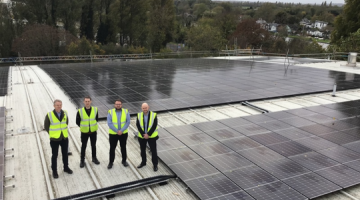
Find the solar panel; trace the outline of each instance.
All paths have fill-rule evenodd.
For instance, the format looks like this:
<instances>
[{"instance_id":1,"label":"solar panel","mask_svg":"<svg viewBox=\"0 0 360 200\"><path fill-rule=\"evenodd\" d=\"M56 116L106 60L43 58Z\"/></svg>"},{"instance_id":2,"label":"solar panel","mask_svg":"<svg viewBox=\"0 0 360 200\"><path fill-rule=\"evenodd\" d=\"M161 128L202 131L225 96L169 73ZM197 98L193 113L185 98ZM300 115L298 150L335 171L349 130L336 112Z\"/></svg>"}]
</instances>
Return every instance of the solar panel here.
<instances>
[{"instance_id":1,"label":"solar panel","mask_svg":"<svg viewBox=\"0 0 360 200\"><path fill-rule=\"evenodd\" d=\"M162 160L164 162L168 165L194 160L202 158L190 149L186 147L183 148L175 149L164 151L162 151L158 152L158 155Z\"/></svg>"},{"instance_id":2,"label":"solar panel","mask_svg":"<svg viewBox=\"0 0 360 200\"><path fill-rule=\"evenodd\" d=\"M314 172L322 176L327 178L325 179L327 179L343 188L345 188L358 184L360 177L360 173L344 165L338 165L332 167L321 170Z\"/></svg>"},{"instance_id":3,"label":"solar panel","mask_svg":"<svg viewBox=\"0 0 360 200\"><path fill-rule=\"evenodd\" d=\"M107 89L111 89L110 95L115 95L130 103L141 101L153 101L160 105L153 111L163 111L198 106L204 106L249 100L260 99L315 92L331 91L336 78L339 90L360 87L358 83L348 79L342 72L311 68L304 68L300 66L291 66L298 73L288 73L284 78L284 67L280 64L259 62L251 66L244 60L200 59L168 59L166 60L153 60L147 63L145 74L143 61L139 61L115 63L92 63L92 67L88 68L88 63L80 63L45 65L39 66L46 72L68 93L71 99L83 98L82 93L70 93L70 91L86 92L96 98L101 95L107 95ZM328 112L339 107L321 106L310 108L309 113L321 113ZM278 117L250 117L251 122L265 122L271 119L279 119L282 115L278 113ZM1 67L0 78L7 77L8 68ZM320 118L313 116L312 120L324 122L327 116ZM357 103L353 105L344 104L341 108L354 107ZM194 100L177 99L183 97ZM1 90L7 87L0 85ZM0 83L8 84L6 80ZM78 107L83 105L77 102ZM102 118L107 116L99 116ZM135 111L130 113L135 114Z\"/></svg>"},{"instance_id":4,"label":"solar panel","mask_svg":"<svg viewBox=\"0 0 360 200\"><path fill-rule=\"evenodd\" d=\"M217 140L224 140L237 137L243 136L242 134L234 130L229 128L224 128L226 129L220 129L212 131L206 131L207 134Z\"/></svg>"},{"instance_id":5,"label":"solar panel","mask_svg":"<svg viewBox=\"0 0 360 200\"><path fill-rule=\"evenodd\" d=\"M289 141L289 139L276 133L272 132L268 133L260 134L249 136L249 137L254 140L266 146L267 145L279 143L287 141Z\"/></svg>"},{"instance_id":6,"label":"solar panel","mask_svg":"<svg viewBox=\"0 0 360 200\"><path fill-rule=\"evenodd\" d=\"M229 171L225 171L224 174L238 185L245 190L249 188L252 188L261 185L277 181L278 179L273 176L269 173L257 166L253 165L245 167Z\"/></svg>"},{"instance_id":7,"label":"solar panel","mask_svg":"<svg viewBox=\"0 0 360 200\"><path fill-rule=\"evenodd\" d=\"M311 152L307 153L294 156L288 157L292 160L303 166L308 169L315 171L326 168L334 166L339 164L339 162L337 162L330 158L326 156L316 152Z\"/></svg>"},{"instance_id":8,"label":"solar panel","mask_svg":"<svg viewBox=\"0 0 360 200\"><path fill-rule=\"evenodd\" d=\"M238 151L247 149L257 147L262 145L259 143L247 137L243 136L244 137L238 137L225 140L222 140L221 142L228 147L234 151Z\"/></svg>"},{"instance_id":9,"label":"solar panel","mask_svg":"<svg viewBox=\"0 0 360 200\"><path fill-rule=\"evenodd\" d=\"M341 187L318 175L314 173L309 173L302 175L283 180L285 183L310 199L318 197L341 189Z\"/></svg>"},{"instance_id":10,"label":"solar panel","mask_svg":"<svg viewBox=\"0 0 360 200\"><path fill-rule=\"evenodd\" d=\"M241 192L241 188L240 188L234 183L222 174L218 173L213 175L208 176L190 180L186 181L185 182L200 199L210 199L214 197L218 197L221 199L223 199L221 196L237 192ZM250 199L247 194L243 192L241 196L245 196L247 198L245 199Z\"/></svg>"},{"instance_id":11,"label":"solar panel","mask_svg":"<svg viewBox=\"0 0 360 200\"><path fill-rule=\"evenodd\" d=\"M298 192L287 185L279 181L276 182L260 186L245 190L247 192L256 199L263 200L273 200L284 199L299 200L303 200L307 199L307 198Z\"/></svg>"},{"instance_id":12,"label":"solar panel","mask_svg":"<svg viewBox=\"0 0 360 200\"><path fill-rule=\"evenodd\" d=\"M207 176L211 174L219 174L218 170L211 165L209 163L202 159L198 159L196 160L191 160L191 161L174 164L169 166L180 178L184 181L200 177Z\"/></svg>"},{"instance_id":13,"label":"solar panel","mask_svg":"<svg viewBox=\"0 0 360 200\"><path fill-rule=\"evenodd\" d=\"M286 157L304 153L311 152L312 150L296 142L292 141L288 141L283 143L270 145L268 147L278 153Z\"/></svg>"},{"instance_id":14,"label":"solar panel","mask_svg":"<svg viewBox=\"0 0 360 200\"><path fill-rule=\"evenodd\" d=\"M223 172L243 167L252 165L252 162L251 162L242 156L234 152L230 152L232 153L228 153L214 156L206 158L207 161L220 171Z\"/></svg>"},{"instance_id":15,"label":"solar panel","mask_svg":"<svg viewBox=\"0 0 360 200\"><path fill-rule=\"evenodd\" d=\"M343 163L353 161L359 159L360 159L360 153L355 152L348 149L344 147L339 146L319 151L318 152L332 159L341 163Z\"/></svg>"},{"instance_id":16,"label":"solar panel","mask_svg":"<svg viewBox=\"0 0 360 200\"><path fill-rule=\"evenodd\" d=\"M267 163L261 163L259 166L263 169L274 176L279 179L283 179L304 174L309 172L309 170L308 170L290 159L286 158L282 159Z\"/></svg>"},{"instance_id":17,"label":"solar panel","mask_svg":"<svg viewBox=\"0 0 360 200\"><path fill-rule=\"evenodd\" d=\"M315 151L318 151L324 149L331 148L337 146L336 144L332 142L327 140L320 137L314 136L310 137L302 138L294 141L305 146Z\"/></svg>"},{"instance_id":18,"label":"solar panel","mask_svg":"<svg viewBox=\"0 0 360 200\"><path fill-rule=\"evenodd\" d=\"M200 155L200 156L205 158L208 157L216 155L228 153L232 151L231 149L224 145L220 143L216 142L211 142L213 143L202 144L189 147Z\"/></svg>"},{"instance_id":19,"label":"solar panel","mask_svg":"<svg viewBox=\"0 0 360 200\"><path fill-rule=\"evenodd\" d=\"M262 146L255 148L253 148L248 150L240 151L238 153L254 163L258 165L259 165L262 163L267 163L271 162L285 158L285 157L274 151L266 147Z\"/></svg>"}]
</instances>

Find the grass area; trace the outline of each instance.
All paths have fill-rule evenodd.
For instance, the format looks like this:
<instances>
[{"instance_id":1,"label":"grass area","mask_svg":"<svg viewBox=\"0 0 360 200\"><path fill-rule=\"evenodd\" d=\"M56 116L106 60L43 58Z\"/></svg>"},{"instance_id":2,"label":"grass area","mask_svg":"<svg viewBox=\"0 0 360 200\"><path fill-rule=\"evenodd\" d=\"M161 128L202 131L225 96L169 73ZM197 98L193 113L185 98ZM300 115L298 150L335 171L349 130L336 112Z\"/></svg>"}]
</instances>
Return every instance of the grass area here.
<instances>
[{"instance_id":1,"label":"grass area","mask_svg":"<svg viewBox=\"0 0 360 200\"><path fill-rule=\"evenodd\" d=\"M315 41L317 42L324 43L328 43L328 44L332 41L329 39L321 39L309 37L311 38ZM303 36L289 35L291 36L287 36L290 38L300 38Z\"/></svg>"}]
</instances>

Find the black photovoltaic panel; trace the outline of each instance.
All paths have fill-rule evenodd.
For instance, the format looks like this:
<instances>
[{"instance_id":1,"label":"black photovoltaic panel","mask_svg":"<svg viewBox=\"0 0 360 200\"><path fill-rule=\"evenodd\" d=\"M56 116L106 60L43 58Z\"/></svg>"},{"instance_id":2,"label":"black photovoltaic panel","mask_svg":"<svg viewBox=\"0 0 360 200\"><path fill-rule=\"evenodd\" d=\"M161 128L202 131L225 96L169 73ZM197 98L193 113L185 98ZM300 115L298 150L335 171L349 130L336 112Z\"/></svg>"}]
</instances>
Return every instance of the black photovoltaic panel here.
<instances>
[{"instance_id":1,"label":"black photovoltaic panel","mask_svg":"<svg viewBox=\"0 0 360 200\"><path fill-rule=\"evenodd\" d=\"M215 142L215 140L211 137L208 135L204 133L194 133L192 134L191 134L176 136L177 138L178 139L184 143L185 145L190 146L202 144L204 143Z\"/></svg>"},{"instance_id":2,"label":"black photovoltaic panel","mask_svg":"<svg viewBox=\"0 0 360 200\"><path fill-rule=\"evenodd\" d=\"M236 192L222 196L217 197L210 199L213 200L225 200L223 199L230 200L253 200L255 199L250 196L250 195L243 191L239 191L241 192Z\"/></svg>"},{"instance_id":3,"label":"black photovoltaic panel","mask_svg":"<svg viewBox=\"0 0 360 200\"><path fill-rule=\"evenodd\" d=\"M293 161L289 159L285 158L286 159L283 159L267 163L260 164L260 167L277 178L280 179L290 178L291 177L307 173L310 171Z\"/></svg>"},{"instance_id":4,"label":"black photovoltaic panel","mask_svg":"<svg viewBox=\"0 0 360 200\"><path fill-rule=\"evenodd\" d=\"M180 148L185 147L185 145L177 139L173 137L165 138L161 138L161 136L160 135L160 139L157 140L157 148L158 152L163 151L171 150L172 149L176 149Z\"/></svg>"},{"instance_id":5,"label":"black photovoltaic panel","mask_svg":"<svg viewBox=\"0 0 360 200\"><path fill-rule=\"evenodd\" d=\"M303 200L307 199L307 198L298 192L282 182L278 181L276 182L260 186L245 190L247 192L256 199L261 200L275 200L284 199L299 200Z\"/></svg>"},{"instance_id":6,"label":"black photovoltaic panel","mask_svg":"<svg viewBox=\"0 0 360 200\"><path fill-rule=\"evenodd\" d=\"M218 173L218 174L208 176L190 180L184 182L194 191L194 193L201 199L210 199L215 197L219 197L220 199L224 199L218 196L221 196L226 195L231 193L240 192L241 192L241 188L234 183L222 174ZM246 194L245 192L242 196L247 197L244 199L250 199Z\"/></svg>"},{"instance_id":7,"label":"black photovoltaic panel","mask_svg":"<svg viewBox=\"0 0 360 200\"><path fill-rule=\"evenodd\" d=\"M322 124L307 120L307 116L313 116L318 114L297 109L297 112L284 111L263 117L251 117L251 121L241 118L196 124L173 127L159 130L158 155L201 199L233 199L237 197L246 199L252 197L256 199L296 199L313 198L356 184L360 183L360 140L360 131L359 122L353 113L348 118L343 120L332 119L334 124L326 122ZM225 185L222 193L217 190L209 192L212 186L211 182L219 176ZM314 111L320 111L334 108L334 112L338 112L336 105L330 107L310 108ZM271 131L278 123L280 128L283 123L287 124L285 129ZM346 104L347 109L355 109L352 104ZM134 106L139 106L141 102L137 102ZM259 125L268 124L266 128ZM183 82L191 84L190 78L188 82Z\"/></svg>"},{"instance_id":8,"label":"black photovoltaic panel","mask_svg":"<svg viewBox=\"0 0 360 200\"><path fill-rule=\"evenodd\" d=\"M266 146L272 144L274 144L289 141L289 139L276 133L272 132L268 133L260 134L249 136L249 137L254 140Z\"/></svg>"},{"instance_id":9,"label":"black photovoltaic panel","mask_svg":"<svg viewBox=\"0 0 360 200\"><path fill-rule=\"evenodd\" d=\"M169 166L181 179L185 181L188 180L201 177L206 176L210 174L214 174L219 173L217 169L204 160L205 159L200 158L200 159L188 161L189 162L185 162L174 164Z\"/></svg>"},{"instance_id":10,"label":"black photovoltaic panel","mask_svg":"<svg viewBox=\"0 0 360 200\"><path fill-rule=\"evenodd\" d=\"M313 151L311 149L304 146L298 143L293 141L288 141L290 142L286 142L277 144L269 145L268 147L278 153L286 157L300 154L309 152Z\"/></svg>"},{"instance_id":11,"label":"black photovoltaic panel","mask_svg":"<svg viewBox=\"0 0 360 200\"><path fill-rule=\"evenodd\" d=\"M332 182L344 188L345 188L358 184L360 179L360 173L354 170L347 166L343 165L339 165L321 170L314 172L324 177Z\"/></svg>"},{"instance_id":12,"label":"black photovoltaic panel","mask_svg":"<svg viewBox=\"0 0 360 200\"><path fill-rule=\"evenodd\" d=\"M295 117L280 119L281 121L286 123L292 126L296 127L300 127L307 126L315 124L316 123L309 120L299 117L295 116L297 117Z\"/></svg>"},{"instance_id":13,"label":"black photovoltaic panel","mask_svg":"<svg viewBox=\"0 0 360 200\"><path fill-rule=\"evenodd\" d=\"M176 164L176 163L189 161L198 159L202 158L200 156L190 149L186 147L177 149L162 151L158 152L158 156L162 159L162 161L168 164L169 165Z\"/></svg>"},{"instance_id":14,"label":"black photovoltaic panel","mask_svg":"<svg viewBox=\"0 0 360 200\"><path fill-rule=\"evenodd\" d=\"M262 164L263 163L267 163L282 159L286 158L285 157L274 151L266 147L262 146L255 148L253 148L248 150L240 151L238 153L254 163L258 165Z\"/></svg>"},{"instance_id":15,"label":"black photovoltaic panel","mask_svg":"<svg viewBox=\"0 0 360 200\"><path fill-rule=\"evenodd\" d=\"M356 137L349 135L343 132L334 132L332 133L325 134L318 136L320 137L327 140L337 144L340 145L349 143L354 142L358 140Z\"/></svg>"},{"instance_id":16,"label":"black photovoltaic panel","mask_svg":"<svg viewBox=\"0 0 360 200\"><path fill-rule=\"evenodd\" d=\"M195 133L201 133L202 131L191 125L180 125L182 126L170 127L166 128L166 130L175 136L182 135L190 134Z\"/></svg>"},{"instance_id":17,"label":"black photovoltaic panel","mask_svg":"<svg viewBox=\"0 0 360 200\"><path fill-rule=\"evenodd\" d=\"M317 151L330 148L337 146L338 145L332 142L317 136L310 136L312 137L308 137L295 140L296 142L305 146L315 151Z\"/></svg>"},{"instance_id":18,"label":"black photovoltaic panel","mask_svg":"<svg viewBox=\"0 0 360 200\"><path fill-rule=\"evenodd\" d=\"M269 132L271 131L263 127L256 124L249 124L247 125L246 125L231 127L235 130L247 136L252 135L263 133Z\"/></svg>"},{"instance_id":19,"label":"black photovoltaic panel","mask_svg":"<svg viewBox=\"0 0 360 200\"><path fill-rule=\"evenodd\" d=\"M213 143L209 143L192 146L190 148L199 154L200 156L205 158L208 157L216 155L228 153L232 151L232 150L223 144L216 142L211 142Z\"/></svg>"},{"instance_id":20,"label":"black photovoltaic panel","mask_svg":"<svg viewBox=\"0 0 360 200\"><path fill-rule=\"evenodd\" d=\"M341 146L331 148L327 149L325 149L318 152L332 159L341 163L349 162L352 161L360 159L360 153L355 152L346 148Z\"/></svg>"},{"instance_id":21,"label":"black photovoltaic panel","mask_svg":"<svg viewBox=\"0 0 360 200\"><path fill-rule=\"evenodd\" d=\"M261 185L277 181L279 180L273 176L269 173L255 165L245 167L234 170L224 172L224 174L238 185L245 190L249 188L252 188Z\"/></svg>"},{"instance_id":22,"label":"black photovoltaic panel","mask_svg":"<svg viewBox=\"0 0 360 200\"><path fill-rule=\"evenodd\" d=\"M294 156L288 157L292 160L303 166L308 169L312 171L316 171L322 169L334 166L339 164L341 163L337 162L330 158L326 156L316 152L310 152L308 153L302 154Z\"/></svg>"},{"instance_id":23,"label":"black photovoltaic panel","mask_svg":"<svg viewBox=\"0 0 360 200\"><path fill-rule=\"evenodd\" d=\"M313 124L315 125L311 125L302 127L299 128L307 132L311 133L315 135L319 135L333 132L337 132L337 130L331 128L320 124Z\"/></svg>"},{"instance_id":24,"label":"black photovoltaic panel","mask_svg":"<svg viewBox=\"0 0 360 200\"><path fill-rule=\"evenodd\" d=\"M124 89L113 93L130 103L137 101L154 101L162 106L153 111L160 111L191 107L259 99L325 91L331 91L335 81L339 90L360 87L358 75L354 74L351 79L342 72L296 66L291 66L297 73L285 73L282 64L256 62L251 65L245 60L200 59L170 59L163 60L105 63L92 63L91 67L86 63L59 64L53 65L41 65L42 69L48 73L66 91L85 91L91 94L93 98L97 98L97 94L91 91L120 88ZM309 108L319 113L327 111L327 107L321 108ZM70 98L74 99L80 96L75 93L69 93ZM0 77L7 76L7 71L1 74L2 71L9 70L5 68L0 71ZM179 97L189 97L194 100L180 100ZM129 112L135 115L135 111L130 107ZM78 107L83 106L79 102ZM102 93L98 95L106 95ZM347 106L353 105L343 104Z\"/></svg>"},{"instance_id":25,"label":"black photovoltaic panel","mask_svg":"<svg viewBox=\"0 0 360 200\"><path fill-rule=\"evenodd\" d=\"M269 122L257 123L257 124L271 131L283 130L284 129L292 128L292 126L283 122L279 121L267 121Z\"/></svg>"},{"instance_id":26,"label":"black photovoltaic panel","mask_svg":"<svg viewBox=\"0 0 360 200\"><path fill-rule=\"evenodd\" d=\"M243 150L257 147L261 146L261 144L257 142L252 139L245 136L241 136L243 137L238 137L225 140L222 140L221 142L228 147L234 151L239 151Z\"/></svg>"},{"instance_id":27,"label":"black photovoltaic panel","mask_svg":"<svg viewBox=\"0 0 360 200\"><path fill-rule=\"evenodd\" d=\"M206 158L207 161L220 171L223 172L231 170L238 168L249 166L254 164L247 159L240 155L234 152L230 152L232 153L228 153L214 156Z\"/></svg>"},{"instance_id":28,"label":"black photovoltaic panel","mask_svg":"<svg viewBox=\"0 0 360 200\"><path fill-rule=\"evenodd\" d=\"M285 183L310 199L314 198L342 189L342 188L326 179L320 176L315 173L308 173L306 174L287 179L283 180Z\"/></svg>"},{"instance_id":29,"label":"black photovoltaic panel","mask_svg":"<svg viewBox=\"0 0 360 200\"><path fill-rule=\"evenodd\" d=\"M9 67L0 67L0 96L4 96L7 95L8 79L8 77Z\"/></svg>"},{"instance_id":30,"label":"black photovoltaic panel","mask_svg":"<svg viewBox=\"0 0 360 200\"><path fill-rule=\"evenodd\" d=\"M217 140L224 140L243 136L242 134L234 130L229 128L224 128L226 129L222 129L211 131L206 131L207 134Z\"/></svg>"},{"instance_id":31,"label":"black photovoltaic panel","mask_svg":"<svg viewBox=\"0 0 360 200\"><path fill-rule=\"evenodd\" d=\"M286 129L282 130L274 131L274 132L279 134L283 136L292 140L294 140L308 137L313 136L311 133L305 131L298 128L293 127L293 128Z\"/></svg>"}]
</instances>

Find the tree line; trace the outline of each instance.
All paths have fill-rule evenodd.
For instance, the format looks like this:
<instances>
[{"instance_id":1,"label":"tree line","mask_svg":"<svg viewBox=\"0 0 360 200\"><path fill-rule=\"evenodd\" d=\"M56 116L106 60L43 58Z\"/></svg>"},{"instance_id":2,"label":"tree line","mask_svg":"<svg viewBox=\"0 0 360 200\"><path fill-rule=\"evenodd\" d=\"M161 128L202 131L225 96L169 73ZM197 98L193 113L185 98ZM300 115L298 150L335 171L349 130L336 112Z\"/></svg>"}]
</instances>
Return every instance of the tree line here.
<instances>
[{"instance_id":1,"label":"tree line","mask_svg":"<svg viewBox=\"0 0 360 200\"><path fill-rule=\"evenodd\" d=\"M335 38L343 38L350 35L350 31L357 32L352 29L337 30L339 24L345 26L342 20L347 20L346 13L353 12L357 7L347 6L354 2L360 5L359 0L347 0L343 11L343 7L336 6L331 3L324 2L320 5L308 5L289 3L233 2L216 2L209 0L19 0L9 5L1 4L0 11L0 57L17 56L19 52L21 56L81 55L87 54L91 51L96 54L141 53L150 52L167 52L166 43L178 43L185 44L185 49L200 50L218 50L227 48L255 48L262 47L264 51L284 53L289 48L295 53L323 52L322 48L315 41L300 37L288 42L284 41L288 34L300 34L303 28L298 24L304 17L313 21L318 20L326 21L330 30L335 26ZM289 33L280 27L278 33L274 34L264 30L255 21L260 18L267 21L289 26L294 32ZM304 48L296 48L300 43ZM359 20L353 24L357 26ZM341 31L345 32L349 35L344 35ZM336 44L337 39L332 42Z\"/></svg>"}]
</instances>

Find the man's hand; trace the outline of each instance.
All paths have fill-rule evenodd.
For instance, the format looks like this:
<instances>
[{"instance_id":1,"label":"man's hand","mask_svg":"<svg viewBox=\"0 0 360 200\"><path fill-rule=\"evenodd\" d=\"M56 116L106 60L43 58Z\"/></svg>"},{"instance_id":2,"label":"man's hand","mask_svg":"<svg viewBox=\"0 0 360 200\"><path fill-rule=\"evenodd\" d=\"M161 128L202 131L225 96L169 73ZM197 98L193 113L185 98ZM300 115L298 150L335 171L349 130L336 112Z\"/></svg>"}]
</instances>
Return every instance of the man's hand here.
<instances>
[{"instance_id":1,"label":"man's hand","mask_svg":"<svg viewBox=\"0 0 360 200\"><path fill-rule=\"evenodd\" d=\"M144 138L147 139L149 138L149 135L148 134L144 134Z\"/></svg>"},{"instance_id":2,"label":"man's hand","mask_svg":"<svg viewBox=\"0 0 360 200\"><path fill-rule=\"evenodd\" d=\"M122 135L122 131L120 130L118 130L117 134L120 135Z\"/></svg>"}]
</instances>

